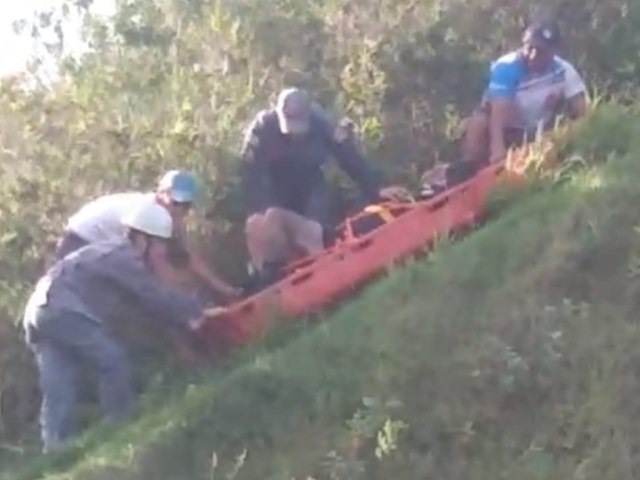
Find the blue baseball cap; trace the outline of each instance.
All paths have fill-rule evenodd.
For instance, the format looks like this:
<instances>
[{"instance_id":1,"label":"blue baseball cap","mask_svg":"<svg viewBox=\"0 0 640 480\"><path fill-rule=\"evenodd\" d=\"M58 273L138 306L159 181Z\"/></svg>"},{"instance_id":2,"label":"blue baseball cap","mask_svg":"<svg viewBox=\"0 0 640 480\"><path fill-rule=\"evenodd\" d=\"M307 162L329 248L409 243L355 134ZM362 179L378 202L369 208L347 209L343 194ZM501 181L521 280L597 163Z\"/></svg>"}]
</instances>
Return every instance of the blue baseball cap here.
<instances>
[{"instance_id":1,"label":"blue baseball cap","mask_svg":"<svg viewBox=\"0 0 640 480\"><path fill-rule=\"evenodd\" d=\"M537 22L530 25L525 31L523 37L523 43L533 47L551 49L556 48L559 44L559 32L555 25L544 22Z\"/></svg>"},{"instance_id":2,"label":"blue baseball cap","mask_svg":"<svg viewBox=\"0 0 640 480\"><path fill-rule=\"evenodd\" d=\"M170 170L161 178L157 189L167 191L172 200L181 203L190 203L194 202L197 194L197 186L194 176L189 172L181 170Z\"/></svg>"}]
</instances>

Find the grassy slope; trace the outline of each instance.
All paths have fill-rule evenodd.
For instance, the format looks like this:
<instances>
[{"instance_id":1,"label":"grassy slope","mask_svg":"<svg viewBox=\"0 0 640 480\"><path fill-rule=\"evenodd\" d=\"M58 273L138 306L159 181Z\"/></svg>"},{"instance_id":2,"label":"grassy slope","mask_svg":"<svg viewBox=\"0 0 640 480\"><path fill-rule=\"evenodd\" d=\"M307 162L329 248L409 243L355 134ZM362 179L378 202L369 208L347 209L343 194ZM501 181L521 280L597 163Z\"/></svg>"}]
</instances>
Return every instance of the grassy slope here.
<instances>
[{"instance_id":1,"label":"grassy slope","mask_svg":"<svg viewBox=\"0 0 640 480\"><path fill-rule=\"evenodd\" d=\"M640 281L635 275L636 253L640 256L640 242L634 228L640 218L640 177L639 148L632 147L627 155L580 175L567 184L523 198L490 224L457 244L442 246L429 258L392 273L320 325L282 347L255 353L224 373L214 373L125 428L96 433L66 458L38 460L20 473L6 471L6 479L28 478L193 480L226 477L240 452L248 452L235 478L250 479L360 478L523 479L560 478L626 479L638 473L639 430L637 393L640 389L640 329L636 323ZM376 438L388 438L397 449L375 458ZM603 135L616 126L603 116L594 122ZM394 443L397 421L406 423ZM65 474L52 474L55 462ZM387 420L387 436L378 434Z\"/></svg>"}]
</instances>

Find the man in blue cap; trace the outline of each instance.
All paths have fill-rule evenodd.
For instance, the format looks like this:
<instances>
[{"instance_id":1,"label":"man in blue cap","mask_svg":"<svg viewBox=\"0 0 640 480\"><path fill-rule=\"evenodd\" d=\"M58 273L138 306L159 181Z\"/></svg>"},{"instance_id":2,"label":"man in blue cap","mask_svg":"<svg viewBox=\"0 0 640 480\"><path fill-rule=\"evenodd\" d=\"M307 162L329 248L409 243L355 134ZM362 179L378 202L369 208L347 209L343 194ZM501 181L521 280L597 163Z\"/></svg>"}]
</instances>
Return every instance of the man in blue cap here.
<instances>
[{"instance_id":1,"label":"man in blue cap","mask_svg":"<svg viewBox=\"0 0 640 480\"><path fill-rule=\"evenodd\" d=\"M275 108L259 112L247 130L243 147L243 178L244 194L247 211L246 229L247 241L253 269L267 283L274 280L283 265L287 263L295 253L312 254L322 249L330 239L329 203L330 195L323 171L329 157L333 157L356 184L367 201L376 202L381 199L401 195L406 191L398 187L383 188L379 176L359 153L351 137L349 125L344 122L335 125L317 104L312 103L306 92L297 88L287 88L280 92Z\"/></svg>"},{"instance_id":2,"label":"man in blue cap","mask_svg":"<svg viewBox=\"0 0 640 480\"><path fill-rule=\"evenodd\" d=\"M195 178L190 172L182 170L172 170L165 173L160 180L154 192L133 192L119 193L102 196L86 204L69 218L65 233L59 244L56 257L60 259L83 246L100 242L116 240L125 236L126 229L120 220L138 203L157 203L166 209L172 217L174 228L174 235L172 246L173 257L184 261L176 263L185 263L193 274L213 290L227 299L236 298L240 291L229 285L212 272L191 247L185 225L185 218L196 199L197 189ZM172 273L174 270L165 263L164 277L173 281Z\"/></svg>"},{"instance_id":3,"label":"man in blue cap","mask_svg":"<svg viewBox=\"0 0 640 480\"><path fill-rule=\"evenodd\" d=\"M463 145L463 159L470 161L485 161L496 162L504 159L509 148L535 139L536 132L550 128L559 114L564 114L573 119L583 116L586 111L586 85L574 66L556 54L561 40L557 27L549 22L535 22L524 31L521 48L503 56L492 64L489 81L481 105L468 120Z\"/></svg>"}]
</instances>

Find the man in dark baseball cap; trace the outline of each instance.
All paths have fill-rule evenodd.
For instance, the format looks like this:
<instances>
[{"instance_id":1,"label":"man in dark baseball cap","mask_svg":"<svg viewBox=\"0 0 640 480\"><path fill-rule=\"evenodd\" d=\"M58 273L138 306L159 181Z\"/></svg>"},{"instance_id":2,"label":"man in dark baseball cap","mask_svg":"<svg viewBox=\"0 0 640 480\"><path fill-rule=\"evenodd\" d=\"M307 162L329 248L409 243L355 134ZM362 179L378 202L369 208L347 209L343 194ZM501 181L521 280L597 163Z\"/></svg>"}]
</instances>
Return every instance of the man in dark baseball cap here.
<instances>
[{"instance_id":1,"label":"man in dark baseball cap","mask_svg":"<svg viewBox=\"0 0 640 480\"><path fill-rule=\"evenodd\" d=\"M383 198L399 197L407 192L399 187L383 187L382 180L372 167L359 153L346 122L333 122L319 106L313 103L306 92L298 88L286 88L280 92L274 108L259 112L247 130L243 147L243 184L245 204L247 209L246 230L247 244L253 270L260 286L270 283L297 252L315 254L331 242L332 223L330 217L331 194L322 169L332 157L357 185L363 197L373 204Z\"/></svg>"},{"instance_id":2,"label":"man in dark baseball cap","mask_svg":"<svg viewBox=\"0 0 640 480\"><path fill-rule=\"evenodd\" d=\"M535 72L543 72L550 64L553 60L560 43L559 34L557 27L550 23L539 22L531 24L525 31L522 40L522 53L527 62L529 69Z\"/></svg>"},{"instance_id":3,"label":"man in dark baseball cap","mask_svg":"<svg viewBox=\"0 0 640 480\"><path fill-rule=\"evenodd\" d=\"M523 35L523 44L527 44L539 48L554 49L558 47L560 42L559 32L555 24L546 22L536 22L527 27Z\"/></svg>"}]
</instances>

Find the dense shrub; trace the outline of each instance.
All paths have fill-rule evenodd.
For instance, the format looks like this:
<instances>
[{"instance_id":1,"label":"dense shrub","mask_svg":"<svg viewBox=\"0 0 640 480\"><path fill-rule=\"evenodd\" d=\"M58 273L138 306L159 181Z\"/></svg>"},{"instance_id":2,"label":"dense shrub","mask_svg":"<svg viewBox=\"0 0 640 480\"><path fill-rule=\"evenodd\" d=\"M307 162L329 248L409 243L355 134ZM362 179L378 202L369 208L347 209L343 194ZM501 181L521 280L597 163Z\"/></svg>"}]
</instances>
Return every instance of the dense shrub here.
<instances>
[{"instance_id":1,"label":"dense shrub","mask_svg":"<svg viewBox=\"0 0 640 480\"><path fill-rule=\"evenodd\" d=\"M105 21L84 12L87 38L93 50L78 61L60 58L61 76L51 87L24 89L19 79L4 79L0 88L0 321L0 443L19 444L32 433L37 400L29 357L14 326L29 288L40 273L69 213L89 198L113 190L149 188L164 169L180 165L198 171L204 189L196 220L205 250L222 271L239 280L244 260L239 223L243 208L238 194L237 155L243 128L255 112L269 102L280 87L288 83L307 87L335 116L346 114L356 122L363 149L390 178L411 184L419 172L435 162L455 155L455 134L458 121L470 111L481 92L490 59L518 44L521 27L534 15L557 17L564 30L566 54L585 74L595 92L632 99L639 87L640 3L630 0L542 0L534 9L527 0L371 0L359 2L341 0L175 0L170 2L134 0L120 3L115 17ZM336 181L348 197L347 185L340 176Z\"/></svg>"}]
</instances>

